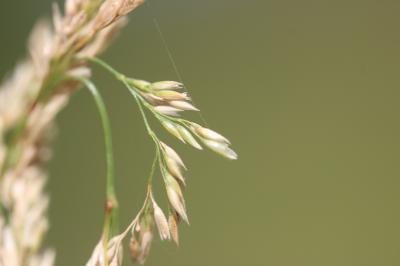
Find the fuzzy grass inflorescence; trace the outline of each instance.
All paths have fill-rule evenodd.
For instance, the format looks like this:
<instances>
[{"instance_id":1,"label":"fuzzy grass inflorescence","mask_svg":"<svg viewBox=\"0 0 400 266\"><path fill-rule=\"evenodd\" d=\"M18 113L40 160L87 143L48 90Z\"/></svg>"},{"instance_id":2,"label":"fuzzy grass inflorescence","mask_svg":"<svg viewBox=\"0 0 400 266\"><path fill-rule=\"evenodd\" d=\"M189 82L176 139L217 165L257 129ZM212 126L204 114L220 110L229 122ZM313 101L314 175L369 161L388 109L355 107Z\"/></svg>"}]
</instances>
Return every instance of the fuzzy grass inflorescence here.
<instances>
[{"instance_id":1,"label":"fuzzy grass inflorescence","mask_svg":"<svg viewBox=\"0 0 400 266\"><path fill-rule=\"evenodd\" d=\"M236 159L237 155L230 147L230 142L217 132L185 119L180 116L181 111L200 111L190 101L189 95L181 90L185 87L180 82L170 81L149 82L125 76L97 57L108 46L115 35L126 22L126 15L141 5L144 0L66 0L63 13L55 3L52 22L40 21L34 29L28 44L29 57L18 65L11 76L4 82L0 89L0 247L0 266L49 266L54 264L54 252L49 249L43 250L42 243L48 226L47 213L49 199L44 190L47 177L44 164L51 156L50 144L56 115L67 103L71 94L82 87L87 87L92 94L97 105L104 131L107 161L106 203L103 229L100 239L87 263L88 266L122 265L122 241L130 234L129 248L132 260L143 264L149 252L153 236L153 228L157 228L162 240L172 240L179 244L178 227L180 221L189 222L183 192L186 182L183 173L186 167L181 158L173 148L162 142L150 125L146 115L150 114L163 125L166 130L181 141L201 150L203 145L229 159ZM112 137L110 123L103 99L95 84L91 80L91 63L102 66L125 87L137 103L149 136L155 145L155 156L147 186L147 192L143 206L135 218L121 233L118 224L118 203L114 185ZM167 216L159 206L152 192L153 177L157 167L164 183L168 201Z\"/></svg>"}]
</instances>

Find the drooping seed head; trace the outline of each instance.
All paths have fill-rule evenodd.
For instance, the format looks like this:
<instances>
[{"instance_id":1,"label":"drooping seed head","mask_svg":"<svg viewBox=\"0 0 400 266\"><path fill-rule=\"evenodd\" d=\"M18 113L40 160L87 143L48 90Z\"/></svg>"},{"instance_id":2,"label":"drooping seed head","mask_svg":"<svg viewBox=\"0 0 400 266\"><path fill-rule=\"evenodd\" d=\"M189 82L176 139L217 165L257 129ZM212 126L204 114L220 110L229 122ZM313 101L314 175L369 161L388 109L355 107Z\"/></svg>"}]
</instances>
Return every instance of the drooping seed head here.
<instances>
[{"instance_id":1,"label":"drooping seed head","mask_svg":"<svg viewBox=\"0 0 400 266\"><path fill-rule=\"evenodd\" d=\"M142 93L142 95L148 102L154 106L157 105L159 105L165 102L164 101L162 98L155 95L151 93Z\"/></svg>"},{"instance_id":2,"label":"drooping seed head","mask_svg":"<svg viewBox=\"0 0 400 266\"><path fill-rule=\"evenodd\" d=\"M167 195L170 203L173 208L185 222L189 223L188 221L188 217L187 217L185 204L182 192L180 187L177 181L171 176L166 175L165 177L164 175L166 185Z\"/></svg>"},{"instance_id":3,"label":"drooping seed head","mask_svg":"<svg viewBox=\"0 0 400 266\"><path fill-rule=\"evenodd\" d=\"M176 126L172 123L166 120L161 120L161 123L166 130L171 134L176 137L183 142L185 142L181 136Z\"/></svg>"},{"instance_id":4,"label":"drooping seed head","mask_svg":"<svg viewBox=\"0 0 400 266\"><path fill-rule=\"evenodd\" d=\"M123 250L121 240L122 242L123 237L120 235L116 236L109 240L109 245L107 253L109 264L111 266L121 266L122 260L122 255Z\"/></svg>"},{"instance_id":5,"label":"drooping seed head","mask_svg":"<svg viewBox=\"0 0 400 266\"><path fill-rule=\"evenodd\" d=\"M134 235L132 235L129 244L129 251L132 261L137 261L140 256L141 251L140 244Z\"/></svg>"},{"instance_id":6,"label":"drooping seed head","mask_svg":"<svg viewBox=\"0 0 400 266\"><path fill-rule=\"evenodd\" d=\"M152 199L154 215L154 219L158 230L160 235L161 240L166 240L170 239L170 232L167 219L166 218L162 210L158 205L154 199L153 197Z\"/></svg>"},{"instance_id":7,"label":"drooping seed head","mask_svg":"<svg viewBox=\"0 0 400 266\"><path fill-rule=\"evenodd\" d=\"M172 149L168 147L169 149L168 148L169 155L167 152L165 148L164 149L165 153L164 154L164 160L167 167L168 168L164 170L164 174L170 174L181 182L185 187L186 183L181 170L181 165L183 165L183 163L179 156ZM164 146L166 146L165 143Z\"/></svg>"},{"instance_id":8,"label":"drooping seed head","mask_svg":"<svg viewBox=\"0 0 400 266\"><path fill-rule=\"evenodd\" d=\"M171 188L172 187L167 187L167 194L171 205L174 209L174 210L178 212L178 213L182 218L183 220L187 222L188 219L187 216L186 212L185 207L178 194L175 189Z\"/></svg>"},{"instance_id":9,"label":"drooping seed head","mask_svg":"<svg viewBox=\"0 0 400 266\"><path fill-rule=\"evenodd\" d=\"M164 169L164 175L169 175L174 178L180 181L183 186L186 186L186 181L180 170L179 166L174 162L171 161L171 159L167 159L170 160L166 162L167 164L167 169ZM171 165L168 165L169 164Z\"/></svg>"},{"instance_id":10,"label":"drooping seed head","mask_svg":"<svg viewBox=\"0 0 400 266\"><path fill-rule=\"evenodd\" d=\"M140 264L144 264L147 258L150 251L153 235L151 228L147 228L143 230L141 230L138 234L138 238L134 235L132 235L130 240L129 247L130 256L132 260L132 261L137 262Z\"/></svg>"},{"instance_id":11,"label":"drooping seed head","mask_svg":"<svg viewBox=\"0 0 400 266\"><path fill-rule=\"evenodd\" d=\"M235 160L239 157L238 156L226 143L223 143L211 140L203 139L203 143L210 149L215 152L221 155L226 158L233 160Z\"/></svg>"},{"instance_id":12,"label":"drooping seed head","mask_svg":"<svg viewBox=\"0 0 400 266\"><path fill-rule=\"evenodd\" d=\"M189 98L187 95L187 93L182 93L171 90L163 90L159 91L154 91L154 94L159 97L163 98L163 99L168 101L181 100L188 100Z\"/></svg>"},{"instance_id":13,"label":"drooping seed head","mask_svg":"<svg viewBox=\"0 0 400 266\"><path fill-rule=\"evenodd\" d=\"M156 82L152 83L152 89L155 90L174 90L181 89L183 88L183 84L175 81L158 81L160 82Z\"/></svg>"},{"instance_id":14,"label":"drooping seed head","mask_svg":"<svg viewBox=\"0 0 400 266\"><path fill-rule=\"evenodd\" d=\"M168 222L170 230L170 233L173 240L176 244L177 245L179 246L179 234L178 227L179 219L178 215L174 212L169 214Z\"/></svg>"},{"instance_id":15,"label":"drooping seed head","mask_svg":"<svg viewBox=\"0 0 400 266\"><path fill-rule=\"evenodd\" d=\"M91 256L86 264L86 266L94 266L99 265L99 261L101 256L102 256L102 252L104 254L103 250L103 246L102 239L101 241L97 243L94 250L93 251Z\"/></svg>"},{"instance_id":16,"label":"drooping seed head","mask_svg":"<svg viewBox=\"0 0 400 266\"><path fill-rule=\"evenodd\" d=\"M173 149L167 145L163 142L160 141L161 146L162 146L165 151L166 155L171 158L176 162L182 167L187 170L187 168L183 162L181 158L174 149Z\"/></svg>"},{"instance_id":17,"label":"drooping seed head","mask_svg":"<svg viewBox=\"0 0 400 266\"><path fill-rule=\"evenodd\" d=\"M166 157L165 159L168 171L170 174L182 182L183 185L186 185L185 178L184 178L180 167L176 161L169 157Z\"/></svg>"},{"instance_id":18,"label":"drooping seed head","mask_svg":"<svg viewBox=\"0 0 400 266\"><path fill-rule=\"evenodd\" d=\"M107 251L106 252L108 261L110 266L120 266L122 261L122 241L125 236L126 235L122 234L114 237L108 241ZM86 266L93 266L104 265L105 263L103 240L100 240L96 246L89 260L86 264Z\"/></svg>"},{"instance_id":19,"label":"drooping seed head","mask_svg":"<svg viewBox=\"0 0 400 266\"><path fill-rule=\"evenodd\" d=\"M188 143L192 146L196 148L197 149L202 150L202 148L201 146L192 135L186 128L180 125L176 125L179 132L182 138Z\"/></svg>"},{"instance_id":20,"label":"drooping seed head","mask_svg":"<svg viewBox=\"0 0 400 266\"><path fill-rule=\"evenodd\" d=\"M182 110L169 106L159 105L161 106L156 106L154 109L158 112L165 115L170 116L179 116L179 112L183 111Z\"/></svg>"},{"instance_id":21,"label":"drooping seed head","mask_svg":"<svg viewBox=\"0 0 400 266\"><path fill-rule=\"evenodd\" d=\"M227 138L216 132L208 128L203 127L195 123L191 123L191 128L200 136L204 138L218 142L230 144L230 142Z\"/></svg>"},{"instance_id":22,"label":"drooping seed head","mask_svg":"<svg viewBox=\"0 0 400 266\"><path fill-rule=\"evenodd\" d=\"M144 263L147 258L150 251L151 246L153 237L153 235L152 231L148 230L147 230L143 232L143 233L141 241L141 253L142 253L139 259L139 263L144 264Z\"/></svg>"},{"instance_id":23,"label":"drooping seed head","mask_svg":"<svg viewBox=\"0 0 400 266\"><path fill-rule=\"evenodd\" d=\"M185 101L169 101L169 104L173 107L183 110L196 111L200 111L200 110L191 104Z\"/></svg>"}]
</instances>

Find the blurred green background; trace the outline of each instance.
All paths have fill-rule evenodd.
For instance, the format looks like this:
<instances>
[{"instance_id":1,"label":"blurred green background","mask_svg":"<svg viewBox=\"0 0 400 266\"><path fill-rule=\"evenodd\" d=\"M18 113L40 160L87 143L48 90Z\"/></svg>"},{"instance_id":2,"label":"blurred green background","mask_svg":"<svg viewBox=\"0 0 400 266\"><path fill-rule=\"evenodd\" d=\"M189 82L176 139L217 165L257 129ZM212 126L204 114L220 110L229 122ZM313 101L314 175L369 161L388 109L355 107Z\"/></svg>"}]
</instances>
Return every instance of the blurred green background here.
<instances>
[{"instance_id":1,"label":"blurred green background","mask_svg":"<svg viewBox=\"0 0 400 266\"><path fill-rule=\"evenodd\" d=\"M289 266L400 266L400 195L399 168L400 32L400 1L276 0L257 1L222 0L216 1L151 0L150 8L144 6L131 16L130 24L103 58L126 74L150 80L178 79L153 22L153 16L157 18L183 78L209 125L229 137L240 157L237 162L229 162L209 152L197 152L161 132L162 137L179 151L189 166L186 196L192 226L181 226L181 246L177 248L156 238L147 265L201 266L248 265ZM55 156L50 165L51 225L48 243L57 247L57 265L83 265L100 235L101 230L105 166L101 125L92 99L85 90L73 96L70 104L58 117L59 133L55 145ZM145 132L135 104L127 92L104 71L95 67L95 80L106 99L112 118L118 182L117 187L122 209L122 225L127 224L138 209L144 196L145 184L151 162L153 147ZM3 76L24 53L27 36L35 20L42 15L50 14L50 0L37 1L0 1L0 72Z\"/></svg>"}]
</instances>

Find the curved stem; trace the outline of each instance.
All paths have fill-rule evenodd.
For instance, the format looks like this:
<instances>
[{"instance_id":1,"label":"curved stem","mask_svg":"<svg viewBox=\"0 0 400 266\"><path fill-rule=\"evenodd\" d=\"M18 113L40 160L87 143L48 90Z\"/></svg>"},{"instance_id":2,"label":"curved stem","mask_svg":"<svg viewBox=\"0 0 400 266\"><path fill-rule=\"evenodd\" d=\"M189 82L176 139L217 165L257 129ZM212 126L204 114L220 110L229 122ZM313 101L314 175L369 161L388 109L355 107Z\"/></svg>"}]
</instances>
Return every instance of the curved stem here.
<instances>
[{"instance_id":1,"label":"curved stem","mask_svg":"<svg viewBox=\"0 0 400 266\"><path fill-rule=\"evenodd\" d=\"M102 124L104 133L106 153L107 171L107 184L106 182L107 191L106 189L107 198L115 198L114 173L114 166L113 147L112 140L111 127L109 117L105 105L104 101L102 97L94 84L90 80L83 78L79 78L80 81L85 84L85 85L89 90L94 98L98 109Z\"/></svg>"},{"instance_id":2,"label":"curved stem","mask_svg":"<svg viewBox=\"0 0 400 266\"><path fill-rule=\"evenodd\" d=\"M159 161L160 160L160 156L159 149L158 145L156 145L156 151L155 156L153 160L150 172L148 179L148 185L151 186L153 177L155 172L155 168L158 160Z\"/></svg>"},{"instance_id":3,"label":"curved stem","mask_svg":"<svg viewBox=\"0 0 400 266\"><path fill-rule=\"evenodd\" d=\"M108 64L99 58L95 57L85 57L84 60L88 60L89 61L97 64L104 68L108 71L114 75L118 78L124 77L124 75L123 75L117 71Z\"/></svg>"},{"instance_id":4,"label":"curved stem","mask_svg":"<svg viewBox=\"0 0 400 266\"><path fill-rule=\"evenodd\" d=\"M103 244L105 252L107 252L108 240L112 237L118 233L118 203L117 198L115 193L115 189L114 182L115 184L114 169L114 161L112 140L111 127L109 118L104 101L101 95L97 89L93 82L88 79L80 77L73 77L71 78L82 82L86 86L92 95L96 103L101 120L102 125L104 133L105 144L106 154L107 174L106 181L106 202L104 222L103 229ZM106 265L108 265L107 256L105 256Z\"/></svg>"}]
</instances>

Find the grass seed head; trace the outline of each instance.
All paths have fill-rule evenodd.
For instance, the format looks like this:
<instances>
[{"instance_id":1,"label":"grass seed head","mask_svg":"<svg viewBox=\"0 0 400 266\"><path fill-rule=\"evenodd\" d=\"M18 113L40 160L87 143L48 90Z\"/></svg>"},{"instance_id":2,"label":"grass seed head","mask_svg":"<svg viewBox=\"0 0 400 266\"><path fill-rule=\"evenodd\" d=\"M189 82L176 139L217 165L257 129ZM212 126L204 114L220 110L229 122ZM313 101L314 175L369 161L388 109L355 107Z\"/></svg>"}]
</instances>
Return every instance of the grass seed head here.
<instances>
[{"instance_id":1,"label":"grass seed head","mask_svg":"<svg viewBox=\"0 0 400 266\"><path fill-rule=\"evenodd\" d=\"M230 142L227 138L216 132L208 128L206 128L194 123L191 123L191 126L194 131L200 136L206 139L214 141L223 143L230 144Z\"/></svg>"},{"instance_id":2,"label":"grass seed head","mask_svg":"<svg viewBox=\"0 0 400 266\"><path fill-rule=\"evenodd\" d=\"M153 226L154 218L151 212L145 212L140 218L138 223L139 227L135 226L135 227L132 233L129 245L129 250L132 261L137 262L143 265L146 260L150 251L151 246L153 237Z\"/></svg>"},{"instance_id":3,"label":"grass seed head","mask_svg":"<svg viewBox=\"0 0 400 266\"><path fill-rule=\"evenodd\" d=\"M138 260L137 259L140 255L140 245L137 239L132 235L129 242L129 252L132 260L134 261Z\"/></svg>"},{"instance_id":4,"label":"grass seed head","mask_svg":"<svg viewBox=\"0 0 400 266\"><path fill-rule=\"evenodd\" d=\"M170 233L173 240L176 244L177 245L179 246L179 234L178 227L179 219L178 215L174 212L173 212L169 214L168 222L170 230Z\"/></svg>"},{"instance_id":5,"label":"grass seed head","mask_svg":"<svg viewBox=\"0 0 400 266\"><path fill-rule=\"evenodd\" d=\"M186 142L192 146L197 149L202 150L202 148L201 146L192 135L186 128L180 125L177 125L177 128L181 136Z\"/></svg>"},{"instance_id":6,"label":"grass seed head","mask_svg":"<svg viewBox=\"0 0 400 266\"><path fill-rule=\"evenodd\" d=\"M106 254L107 254L107 261L109 262L109 266L120 266L122 262L122 254L123 250L122 245L122 241L125 236L121 234L114 237L109 240L108 243ZM105 264L104 251L103 244L103 239L101 239L97 244L89 260L86 264L86 266L104 266Z\"/></svg>"},{"instance_id":7,"label":"grass seed head","mask_svg":"<svg viewBox=\"0 0 400 266\"><path fill-rule=\"evenodd\" d=\"M170 203L173 208L185 222L189 223L186 211L185 203L181 189L179 183L171 176L166 175L164 178L166 179L166 185L167 195Z\"/></svg>"},{"instance_id":8,"label":"grass seed head","mask_svg":"<svg viewBox=\"0 0 400 266\"><path fill-rule=\"evenodd\" d=\"M194 111L200 111L199 109L192 105L192 104L185 101L173 100L175 101L169 101L169 104L173 107L183 110Z\"/></svg>"},{"instance_id":9,"label":"grass seed head","mask_svg":"<svg viewBox=\"0 0 400 266\"><path fill-rule=\"evenodd\" d=\"M179 82L173 81L158 81L160 82L155 82L151 84L152 89L157 91L160 90L176 90L181 89L183 88L183 84Z\"/></svg>"},{"instance_id":10,"label":"grass seed head","mask_svg":"<svg viewBox=\"0 0 400 266\"><path fill-rule=\"evenodd\" d=\"M155 95L151 93L142 93L142 95L147 101L148 102L152 105L155 106L160 105L164 103L164 100L162 98Z\"/></svg>"},{"instance_id":11,"label":"grass seed head","mask_svg":"<svg viewBox=\"0 0 400 266\"><path fill-rule=\"evenodd\" d=\"M203 139L203 142L208 148L217 153L228 159L232 160L236 160L238 157L238 156L235 151L234 151L225 143L223 143L211 140Z\"/></svg>"},{"instance_id":12,"label":"grass seed head","mask_svg":"<svg viewBox=\"0 0 400 266\"><path fill-rule=\"evenodd\" d=\"M180 173L176 173L174 174L168 169L164 169L164 175L168 175L168 176L173 178L177 180L178 182L179 180L179 184L182 185L182 188L186 187L186 181L184 176L179 172ZM180 171L180 169L178 170Z\"/></svg>"},{"instance_id":13,"label":"grass seed head","mask_svg":"<svg viewBox=\"0 0 400 266\"><path fill-rule=\"evenodd\" d=\"M161 240L166 240L170 239L170 232L167 219L162 210L158 205L154 199L155 198L152 198L154 217L154 218Z\"/></svg>"},{"instance_id":14,"label":"grass seed head","mask_svg":"<svg viewBox=\"0 0 400 266\"><path fill-rule=\"evenodd\" d=\"M175 124L166 120L161 120L161 123L164 128L171 134L180 140L185 143L185 142L181 136L178 130L178 129L175 125Z\"/></svg>"},{"instance_id":15,"label":"grass seed head","mask_svg":"<svg viewBox=\"0 0 400 266\"><path fill-rule=\"evenodd\" d=\"M157 96L162 98L167 101L180 100L188 100L189 98L187 95L187 93L182 93L171 90L162 90L160 91L156 91L153 93Z\"/></svg>"},{"instance_id":16,"label":"grass seed head","mask_svg":"<svg viewBox=\"0 0 400 266\"><path fill-rule=\"evenodd\" d=\"M170 116L179 116L179 112L183 111L180 109L169 106L163 105L159 105L161 106L156 106L154 109L158 112L165 115Z\"/></svg>"},{"instance_id":17,"label":"grass seed head","mask_svg":"<svg viewBox=\"0 0 400 266\"><path fill-rule=\"evenodd\" d=\"M178 155L176 151L164 143L162 142L160 142L160 143L164 150L167 156L172 159L182 167L185 169L187 169L187 168L184 163L180 156Z\"/></svg>"}]
</instances>

